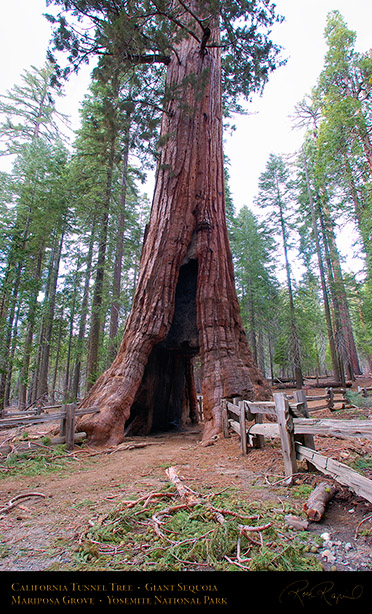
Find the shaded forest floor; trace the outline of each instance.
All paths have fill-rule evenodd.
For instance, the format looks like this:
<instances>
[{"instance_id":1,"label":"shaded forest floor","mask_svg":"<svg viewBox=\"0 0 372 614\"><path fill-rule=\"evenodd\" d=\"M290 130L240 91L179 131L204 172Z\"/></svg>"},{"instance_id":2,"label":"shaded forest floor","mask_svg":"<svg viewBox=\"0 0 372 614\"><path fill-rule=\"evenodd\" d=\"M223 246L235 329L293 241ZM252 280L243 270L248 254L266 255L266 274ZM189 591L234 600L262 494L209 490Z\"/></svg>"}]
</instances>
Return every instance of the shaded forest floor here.
<instances>
[{"instance_id":1,"label":"shaded forest floor","mask_svg":"<svg viewBox=\"0 0 372 614\"><path fill-rule=\"evenodd\" d=\"M107 514L121 501L162 490L169 481L164 470L171 465L176 465L186 484L196 491L218 492L226 488L233 488L236 495L249 502L275 509L286 509L303 518L302 506L306 498L304 485L315 486L326 477L317 473L307 473L303 464L292 486L285 486L283 482L284 471L279 440L267 440L263 450L250 450L246 457L241 457L238 437L219 439L210 446L201 445L201 427L191 427L183 432L162 434L144 438L131 438L130 442L147 444L131 449L94 450L86 446L76 449L68 464L64 463L52 473L48 472L26 476L21 474L9 476L2 465L0 508L20 494L41 493L45 497L30 497L6 513L0 514L0 570L34 571L78 569L77 546L79 536L86 531L92 518ZM309 543L324 569L359 571L372 569L372 521L363 523L355 539L356 532L362 520L372 513L372 505L340 485L337 494L328 505L324 518L318 523L310 523L308 533ZM372 479L372 442L356 439L345 440L315 437L315 446L321 453L347 464L356 463L360 472ZM354 418L371 416L372 410L351 408L331 413L327 409L317 413L316 417ZM3 440L10 435L8 431L0 433ZM371 380L365 380L358 385L370 385ZM329 534L328 539L320 538L325 532ZM312 394L321 394L320 390L313 389ZM33 430L41 433L40 425Z\"/></svg>"}]
</instances>

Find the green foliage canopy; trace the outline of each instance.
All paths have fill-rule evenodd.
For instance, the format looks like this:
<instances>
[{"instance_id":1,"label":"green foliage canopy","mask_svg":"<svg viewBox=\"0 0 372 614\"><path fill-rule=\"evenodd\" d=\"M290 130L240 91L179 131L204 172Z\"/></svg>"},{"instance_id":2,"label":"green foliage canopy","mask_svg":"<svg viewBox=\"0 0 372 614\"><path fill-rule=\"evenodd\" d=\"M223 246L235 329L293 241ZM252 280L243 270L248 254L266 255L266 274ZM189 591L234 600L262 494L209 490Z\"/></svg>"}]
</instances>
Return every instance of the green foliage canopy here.
<instances>
[{"instance_id":1,"label":"green foliage canopy","mask_svg":"<svg viewBox=\"0 0 372 614\"><path fill-rule=\"evenodd\" d=\"M49 59L55 64L55 81L59 82L94 56L99 56L99 66L103 68L118 60L128 66L146 66L151 72L156 65L168 65L172 52L176 53L177 42L183 37L193 37L206 52L209 47L217 45L221 47L222 63L222 81L225 107L238 108L241 97L248 99L253 92L261 92L270 74L282 61L278 59L280 48L270 40L270 28L274 23L282 21L282 17L276 16L275 5L267 0L201 0L197 1L142 0L134 2L130 0L47 0L47 6L60 7L55 13L46 15L54 30L53 45L49 52ZM221 39L218 43L209 40L209 25L219 18ZM67 52L67 65L63 66L57 63L55 52Z\"/></svg>"}]
</instances>

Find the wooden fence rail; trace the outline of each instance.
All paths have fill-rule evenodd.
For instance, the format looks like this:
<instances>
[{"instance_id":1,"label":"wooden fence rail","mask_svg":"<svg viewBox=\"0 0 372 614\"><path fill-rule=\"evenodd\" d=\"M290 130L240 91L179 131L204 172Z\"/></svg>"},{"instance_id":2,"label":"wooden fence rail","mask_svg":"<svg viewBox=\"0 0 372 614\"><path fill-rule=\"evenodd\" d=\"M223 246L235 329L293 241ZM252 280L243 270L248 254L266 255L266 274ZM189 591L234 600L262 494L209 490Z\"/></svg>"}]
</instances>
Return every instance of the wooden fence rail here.
<instances>
[{"instance_id":1,"label":"wooden fence rail","mask_svg":"<svg viewBox=\"0 0 372 614\"><path fill-rule=\"evenodd\" d=\"M285 394L290 403L290 407L293 409L296 405L298 393L300 392L302 401L306 403L306 410L310 413L316 412L323 409L328 409L333 412L350 406L350 402L346 395L346 388L336 388L328 387L325 395L306 395L305 390L296 391L292 394ZM263 413L270 413L271 410L275 416L275 404L272 402L257 402L255 403L244 401L252 407L252 413L257 413L256 420L259 420L259 407L266 409ZM202 422L204 418L203 411L203 396L198 393L197 398L199 421ZM322 404L319 405L314 405L315 401ZM257 412L253 411L256 406ZM307 405L312 402L311 406ZM234 399L232 404L235 404ZM325 403L321 403L323 400Z\"/></svg>"},{"instance_id":2,"label":"wooden fence rail","mask_svg":"<svg viewBox=\"0 0 372 614\"><path fill-rule=\"evenodd\" d=\"M222 407L224 436L229 437L229 427L239 435L242 453L246 455L250 447L261 448L264 444L265 437L279 437L281 442L285 474L290 484L293 475L298 471L297 460L306 460L309 468L314 468L332 477L372 503L372 481L345 465L323 455L315 451L314 435L328 436L340 438L361 438L372 440L372 420L313 419L309 417L306 399L304 391L296 391L295 396L296 403L290 403L286 395L281 393L274 393L274 402L254 403L244 400L234 403L224 400ZM263 422L264 413L271 418L275 417L275 422Z\"/></svg>"},{"instance_id":3,"label":"wooden fence rail","mask_svg":"<svg viewBox=\"0 0 372 614\"><path fill-rule=\"evenodd\" d=\"M345 408L350 405L349 399L347 397L346 392L346 388L338 388L328 387L324 395L310 395L306 394L306 403L312 403L312 406L307 409L312 412L319 411L323 409L329 409L330 411L334 411ZM290 400L295 397L297 391L295 391L293 396L287 395L288 399ZM319 402L319 405L314 405L315 402Z\"/></svg>"},{"instance_id":4,"label":"wooden fence rail","mask_svg":"<svg viewBox=\"0 0 372 614\"><path fill-rule=\"evenodd\" d=\"M307 419L293 418L294 434L309 434L342 438L364 438L372 441L372 421L362 420L350 420L324 419ZM255 435L259 433L267 437L279 437L279 429L277 423L267 423L260 425L254 425L249 428L249 435Z\"/></svg>"},{"instance_id":5,"label":"wooden fence rail","mask_svg":"<svg viewBox=\"0 0 372 614\"><path fill-rule=\"evenodd\" d=\"M74 440L82 440L82 434L75 433L75 427L76 417L88 414L99 413L100 407L90 407L82 409L76 409L76 404L64 404L56 407L61 407L61 411L49 413L29 415L18 417L8 417L0 419L0 430L7 429L19 426L24 427L36 425L42 423L46 423L60 421L60 430L58 443L66 443L67 449L72 449L74 445Z\"/></svg>"}]
</instances>

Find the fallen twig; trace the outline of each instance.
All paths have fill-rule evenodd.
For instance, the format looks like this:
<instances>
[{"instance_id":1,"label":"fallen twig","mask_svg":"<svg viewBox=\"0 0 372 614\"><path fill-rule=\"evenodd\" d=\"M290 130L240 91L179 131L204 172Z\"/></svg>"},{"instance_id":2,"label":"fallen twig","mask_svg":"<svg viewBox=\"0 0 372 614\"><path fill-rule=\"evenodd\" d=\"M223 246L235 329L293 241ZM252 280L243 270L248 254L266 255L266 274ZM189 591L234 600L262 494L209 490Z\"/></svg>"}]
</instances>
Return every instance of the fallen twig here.
<instances>
[{"instance_id":1,"label":"fallen twig","mask_svg":"<svg viewBox=\"0 0 372 614\"><path fill-rule=\"evenodd\" d=\"M131 500L121 501L121 505L130 508L134 507L138 504L144 501L143 509L147 507L150 501L155 498L162 498L173 497L176 493L167 493L153 492L142 496L135 500ZM143 512L141 510L139 513Z\"/></svg>"},{"instance_id":2,"label":"fallen twig","mask_svg":"<svg viewBox=\"0 0 372 614\"><path fill-rule=\"evenodd\" d=\"M288 481L288 476L283 477L280 479L273 482L271 482L268 478L267 474L265 474L264 477L266 483L270 486L274 486ZM295 473L290 477L294 478L297 476L303 476L303 474L301 473ZM273 475L275 474L270 474Z\"/></svg>"},{"instance_id":3,"label":"fallen twig","mask_svg":"<svg viewBox=\"0 0 372 614\"><path fill-rule=\"evenodd\" d=\"M241 536L240 534L238 539L237 546L237 559L239 563L244 563L251 562L252 559L248 557L249 558L243 558L241 555ZM249 550L248 551L246 554L248 554Z\"/></svg>"},{"instance_id":4,"label":"fallen twig","mask_svg":"<svg viewBox=\"0 0 372 614\"><path fill-rule=\"evenodd\" d=\"M246 566L243 565L237 561L232 560L232 559L225 555L224 557L230 564L238 566L238 567L243 569L247 571L250 571L250 568Z\"/></svg>"},{"instance_id":5,"label":"fallen twig","mask_svg":"<svg viewBox=\"0 0 372 614\"><path fill-rule=\"evenodd\" d=\"M370 514L370 515L361 520L358 525L355 532L355 540L358 537L359 533L360 526L365 522L369 521L367 520L372 520L372 514Z\"/></svg>"},{"instance_id":6,"label":"fallen twig","mask_svg":"<svg viewBox=\"0 0 372 614\"><path fill-rule=\"evenodd\" d=\"M123 443L113 447L108 448L101 450L96 450L92 452L88 452L87 450L79 450L80 454L85 457L91 457L104 454L108 455L113 453L118 452L125 450L130 450L134 449L143 448L152 445L164 445L164 442L141 442L137 443Z\"/></svg>"},{"instance_id":7,"label":"fallen twig","mask_svg":"<svg viewBox=\"0 0 372 614\"><path fill-rule=\"evenodd\" d=\"M6 506L0 509L0 514L5 514L18 505L19 505L20 501L23 499L31 497L41 497L45 499L46 495L42 493L24 493L26 494L22 494L18 495L9 501L6 505Z\"/></svg>"},{"instance_id":8,"label":"fallen twig","mask_svg":"<svg viewBox=\"0 0 372 614\"><path fill-rule=\"evenodd\" d=\"M183 484L181 480L178 475L176 468L173 465L166 470L166 474L167 474L171 482L174 484L181 499L183 501L187 504L194 504L197 502L199 503L201 499L200 495Z\"/></svg>"},{"instance_id":9,"label":"fallen twig","mask_svg":"<svg viewBox=\"0 0 372 614\"><path fill-rule=\"evenodd\" d=\"M259 519L260 515L247 516L227 509L221 508L210 507L210 509L214 512L219 513L223 515L230 515L240 519L251 520Z\"/></svg>"},{"instance_id":10,"label":"fallen twig","mask_svg":"<svg viewBox=\"0 0 372 614\"><path fill-rule=\"evenodd\" d=\"M269 528L272 524L273 523L269 522L264 525L258 526L254 526L240 525L240 527L239 527L242 531L243 532L247 531L250 532L260 532Z\"/></svg>"}]
</instances>

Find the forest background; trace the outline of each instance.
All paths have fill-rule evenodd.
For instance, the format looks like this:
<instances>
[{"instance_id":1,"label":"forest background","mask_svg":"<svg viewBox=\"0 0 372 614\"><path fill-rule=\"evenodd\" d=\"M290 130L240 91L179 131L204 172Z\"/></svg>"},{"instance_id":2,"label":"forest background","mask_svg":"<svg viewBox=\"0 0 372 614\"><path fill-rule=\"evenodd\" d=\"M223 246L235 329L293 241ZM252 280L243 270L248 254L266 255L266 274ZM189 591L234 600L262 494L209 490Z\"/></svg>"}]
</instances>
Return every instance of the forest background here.
<instances>
[{"instance_id":1,"label":"forest background","mask_svg":"<svg viewBox=\"0 0 372 614\"><path fill-rule=\"evenodd\" d=\"M368 2L355 2L351 11L347 2L320 2L317 14L311 2L317 38L306 45L304 29L312 33L307 3L277 2L278 12L293 20L273 27L272 38L284 47L282 56L289 62L271 75L263 95L246 107L248 115L230 117L226 132L227 217L237 285L244 323L256 362L267 377L294 378L299 368L302 375L319 375L333 372L339 381L371 370L372 343L371 226L371 109L372 63L368 36ZM20 76L10 56L22 48L3 11L2 29L8 30L8 49L2 55L11 81L0 92L2 168L0 179L0 294L0 394L2 403L24 407L42 398L70 400L81 397L112 360L121 341L136 282L142 241L149 210L160 115L155 101L139 114L127 100L142 101L144 84L135 80L106 85L86 65L67 87L64 99L50 86L51 68L44 60L51 30L44 18L41 61L29 63L29 52L19 55L23 64ZM307 63L298 66L300 56L288 50L291 30L306 49ZM43 2L19 3L26 10L47 12ZM73 133L63 115L73 106ZM288 67L295 71L290 87L283 78ZM19 37L27 20L24 12L17 27Z\"/></svg>"}]
</instances>

